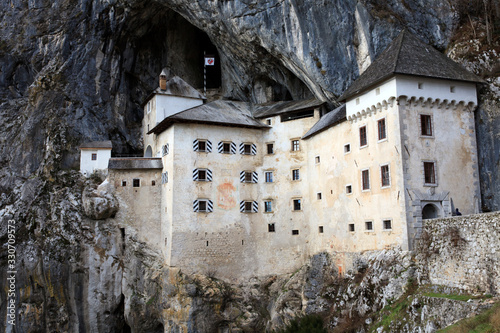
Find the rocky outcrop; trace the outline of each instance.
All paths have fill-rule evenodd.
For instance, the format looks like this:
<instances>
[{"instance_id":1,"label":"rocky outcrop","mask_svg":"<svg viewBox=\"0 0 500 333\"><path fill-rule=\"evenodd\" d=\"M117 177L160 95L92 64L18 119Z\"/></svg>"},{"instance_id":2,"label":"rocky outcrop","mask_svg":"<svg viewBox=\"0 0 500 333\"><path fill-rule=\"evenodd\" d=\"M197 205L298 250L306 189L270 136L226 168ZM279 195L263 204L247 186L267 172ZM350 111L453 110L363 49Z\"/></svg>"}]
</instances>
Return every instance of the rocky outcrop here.
<instances>
[{"instance_id":1,"label":"rocky outcrop","mask_svg":"<svg viewBox=\"0 0 500 333\"><path fill-rule=\"evenodd\" d=\"M85 188L82 195L82 199L84 214L88 217L95 220L102 220L114 216L118 210L118 201L114 196L111 188L111 184L106 180L95 189L89 186Z\"/></svg>"}]
</instances>

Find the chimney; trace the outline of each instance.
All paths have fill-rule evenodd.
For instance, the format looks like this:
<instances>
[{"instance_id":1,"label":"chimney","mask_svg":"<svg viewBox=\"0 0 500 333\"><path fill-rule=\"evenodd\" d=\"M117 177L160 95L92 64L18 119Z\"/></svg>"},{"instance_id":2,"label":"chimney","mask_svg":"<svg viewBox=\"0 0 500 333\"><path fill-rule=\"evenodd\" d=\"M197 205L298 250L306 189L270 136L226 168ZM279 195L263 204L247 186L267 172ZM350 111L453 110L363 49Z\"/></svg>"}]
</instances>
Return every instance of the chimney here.
<instances>
[{"instance_id":1,"label":"chimney","mask_svg":"<svg viewBox=\"0 0 500 333\"><path fill-rule=\"evenodd\" d=\"M166 70L164 69L163 69L159 77L159 86L162 91L166 90L167 74Z\"/></svg>"}]
</instances>

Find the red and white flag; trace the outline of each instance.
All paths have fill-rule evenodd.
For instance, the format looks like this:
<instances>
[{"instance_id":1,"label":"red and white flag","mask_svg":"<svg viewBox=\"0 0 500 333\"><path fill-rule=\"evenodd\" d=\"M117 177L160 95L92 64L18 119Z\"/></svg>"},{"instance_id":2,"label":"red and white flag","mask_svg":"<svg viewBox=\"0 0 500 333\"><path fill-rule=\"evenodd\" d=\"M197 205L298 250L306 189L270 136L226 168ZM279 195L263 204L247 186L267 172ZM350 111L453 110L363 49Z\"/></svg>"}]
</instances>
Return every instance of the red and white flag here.
<instances>
[{"instance_id":1,"label":"red and white flag","mask_svg":"<svg viewBox=\"0 0 500 333\"><path fill-rule=\"evenodd\" d=\"M214 66L215 62L215 58L213 57L205 57L205 66Z\"/></svg>"}]
</instances>

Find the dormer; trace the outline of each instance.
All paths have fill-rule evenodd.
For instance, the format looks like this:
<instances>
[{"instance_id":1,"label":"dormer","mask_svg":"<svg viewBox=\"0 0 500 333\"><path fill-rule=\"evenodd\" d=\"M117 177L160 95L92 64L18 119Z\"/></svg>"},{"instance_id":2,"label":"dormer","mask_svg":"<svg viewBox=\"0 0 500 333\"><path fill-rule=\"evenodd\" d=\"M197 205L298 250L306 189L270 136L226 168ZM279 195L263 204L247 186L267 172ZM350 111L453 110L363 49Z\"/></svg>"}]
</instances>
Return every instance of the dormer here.
<instances>
[{"instance_id":1,"label":"dormer","mask_svg":"<svg viewBox=\"0 0 500 333\"><path fill-rule=\"evenodd\" d=\"M428 103L452 105L464 104L474 109L477 105L476 84L484 82L479 78L432 47L424 43L408 32L403 30L400 34L365 71L344 93L339 99L346 102L346 119L353 121L370 114L401 97Z\"/></svg>"}]
</instances>

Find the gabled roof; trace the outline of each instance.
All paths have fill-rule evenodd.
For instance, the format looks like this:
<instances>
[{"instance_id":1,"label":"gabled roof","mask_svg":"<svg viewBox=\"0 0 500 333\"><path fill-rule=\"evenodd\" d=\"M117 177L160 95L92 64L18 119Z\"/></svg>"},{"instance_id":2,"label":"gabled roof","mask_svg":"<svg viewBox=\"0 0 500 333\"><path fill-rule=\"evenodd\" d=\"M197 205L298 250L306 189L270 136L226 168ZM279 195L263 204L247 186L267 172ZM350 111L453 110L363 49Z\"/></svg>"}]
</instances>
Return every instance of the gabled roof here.
<instances>
[{"instance_id":1,"label":"gabled roof","mask_svg":"<svg viewBox=\"0 0 500 333\"><path fill-rule=\"evenodd\" d=\"M155 94L162 95L166 95L182 97L200 99L207 99L201 93L186 82L178 76L174 76L167 80L166 85L166 89L161 91L160 87L157 88L150 94L148 96L143 104L143 105L147 103Z\"/></svg>"},{"instance_id":2,"label":"gabled roof","mask_svg":"<svg viewBox=\"0 0 500 333\"><path fill-rule=\"evenodd\" d=\"M253 114L254 118L261 118L273 116L290 112L300 111L315 108L325 104L325 102L313 98L305 100L287 101L266 103L255 106Z\"/></svg>"},{"instance_id":3,"label":"gabled roof","mask_svg":"<svg viewBox=\"0 0 500 333\"><path fill-rule=\"evenodd\" d=\"M306 139L311 137L335 125L336 124L346 120L346 106L345 104L324 115L319 120L301 139Z\"/></svg>"},{"instance_id":4,"label":"gabled roof","mask_svg":"<svg viewBox=\"0 0 500 333\"><path fill-rule=\"evenodd\" d=\"M380 55L342 95L339 100L345 100L350 97L366 90L376 84L396 74L402 74L445 79L480 83L484 81L429 45L426 44L404 29Z\"/></svg>"},{"instance_id":5,"label":"gabled roof","mask_svg":"<svg viewBox=\"0 0 500 333\"><path fill-rule=\"evenodd\" d=\"M85 143L79 146L81 147L78 148L83 149L112 149L112 142L108 140L109 141L97 141Z\"/></svg>"},{"instance_id":6,"label":"gabled roof","mask_svg":"<svg viewBox=\"0 0 500 333\"><path fill-rule=\"evenodd\" d=\"M267 128L270 127L254 119L251 114L251 104L246 102L241 102L225 100L217 100L212 102L198 106L192 108L175 114L166 118L147 133L149 134L154 133L159 134L169 127L172 123L199 123L217 125L242 127L257 128Z\"/></svg>"},{"instance_id":7,"label":"gabled roof","mask_svg":"<svg viewBox=\"0 0 500 333\"><path fill-rule=\"evenodd\" d=\"M108 169L122 170L137 169L162 169L163 167L161 158L110 158L108 165Z\"/></svg>"}]
</instances>

